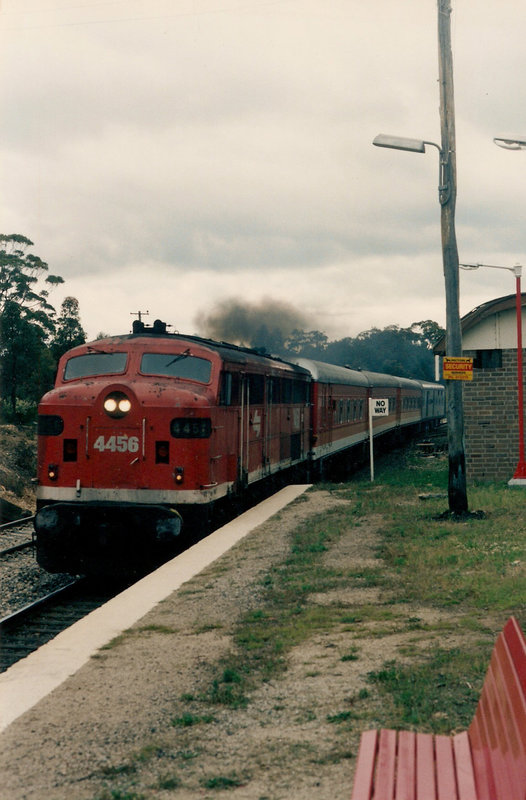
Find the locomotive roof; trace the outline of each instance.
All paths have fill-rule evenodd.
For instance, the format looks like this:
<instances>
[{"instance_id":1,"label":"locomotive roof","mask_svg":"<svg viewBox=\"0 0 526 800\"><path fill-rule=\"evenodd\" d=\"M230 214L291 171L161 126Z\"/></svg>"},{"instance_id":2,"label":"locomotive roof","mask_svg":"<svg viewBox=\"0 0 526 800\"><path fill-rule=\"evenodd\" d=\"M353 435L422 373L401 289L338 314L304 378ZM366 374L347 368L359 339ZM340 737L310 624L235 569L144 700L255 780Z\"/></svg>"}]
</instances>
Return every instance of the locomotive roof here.
<instances>
[{"instance_id":1,"label":"locomotive roof","mask_svg":"<svg viewBox=\"0 0 526 800\"><path fill-rule=\"evenodd\" d=\"M97 347L104 346L104 343L114 343L139 340L193 342L218 353L224 360L240 364L255 363L265 366L274 366L287 367L297 375L303 377L309 377L309 370L297 364L267 353L262 349L249 348L225 342L219 342L199 336L165 332L161 333L154 332L150 327L139 332L108 337L88 343L80 347Z\"/></svg>"}]
</instances>

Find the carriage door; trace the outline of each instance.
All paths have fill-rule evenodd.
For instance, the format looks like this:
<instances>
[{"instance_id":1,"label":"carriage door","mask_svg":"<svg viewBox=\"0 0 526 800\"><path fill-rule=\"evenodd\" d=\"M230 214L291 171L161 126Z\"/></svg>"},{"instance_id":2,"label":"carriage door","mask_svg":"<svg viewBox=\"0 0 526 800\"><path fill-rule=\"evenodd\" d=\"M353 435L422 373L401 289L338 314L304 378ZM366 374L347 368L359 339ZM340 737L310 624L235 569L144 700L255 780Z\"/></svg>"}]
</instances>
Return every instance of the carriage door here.
<instances>
[{"instance_id":1,"label":"carriage door","mask_svg":"<svg viewBox=\"0 0 526 800\"><path fill-rule=\"evenodd\" d=\"M266 434L266 423L267 411L265 401L265 376L258 374L249 373L242 376L242 385L240 419L240 471L239 480L241 485L245 485L264 476L268 472L269 468L266 462L267 443Z\"/></svg>"},{"instance_id":2,"label":"carriage door","mask_svg":"<svg viewBox=\"0 0 526 800\"><path fill-rule=\"evenodd\" d=\"M273 458L272 447L273 404L274 400L273 395L274 381L272 377L268 376L265 379L264 417L263 467L263 471L265 475L269 475L271 471L271 467ZM273 424L276 424L275 419Z\"/></svg>"},{"instance_id":3,"label":"carriage door","mask_svg":"<svg viewBox=\"0 0 526 800\"><path fill-rule=\"evenodd\" d=\"M327 443L332 446L334 431L334 426L336 418L336 400L333 393L333 386L329 383L326 388L327 390L327 423L328 427L327 436Z\"/></svg>"}]
</instances>

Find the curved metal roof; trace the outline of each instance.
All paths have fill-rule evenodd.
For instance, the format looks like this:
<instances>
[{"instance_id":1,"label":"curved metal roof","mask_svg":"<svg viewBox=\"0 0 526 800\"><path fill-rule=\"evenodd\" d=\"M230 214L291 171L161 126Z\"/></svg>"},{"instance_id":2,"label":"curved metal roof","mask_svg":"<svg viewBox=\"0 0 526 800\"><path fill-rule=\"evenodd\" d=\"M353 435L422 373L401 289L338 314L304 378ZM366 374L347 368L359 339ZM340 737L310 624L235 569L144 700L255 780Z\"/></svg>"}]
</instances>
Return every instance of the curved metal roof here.
<instances>
[{"instance_id":1,"label":"curved metal roof","mask_svg":"<svg viewBox=\"0 0 526 800\"><path fill-rule=\"evenodd\" d=\"M354 370L322 362L315 361L310 359L299 358L295 359L294 363L310 372L314 380L318 380L324 382L367 387L371 384L365 373L358 370Z\"/></svg>"},{"instance_id":2,"label":"curved metal roof","mask_svg":"<svg viewBox=\"0 0 526 800\"><path fill-rule=\"evenodd\" d=\"M308 359L300 358L293 362L310 371L314 379L323 382L366 387L379 386L402 388L400 387L418 389L421 385L419 381L368 371L356 370L346 367L338 366Z\"/></svg>"},{"instance_id":3,"label":"curved metal roof","mask_svg":"<svg viewBox=\"0 0 526 800\"><path fill-rule=\"evenodd\" d=\"M516 302L516 294L514 293L509 295L497 298L480 305L461 318L461 327L462 333L466 332L488 317L495 315L501 312L515 308ZM438 355L443 355L445 352L445 343L446 339L444 335L433 347L433 352ZM526 293L521 293L521 303L522 307L526 306Z\"/></svg>"}]
</instances>

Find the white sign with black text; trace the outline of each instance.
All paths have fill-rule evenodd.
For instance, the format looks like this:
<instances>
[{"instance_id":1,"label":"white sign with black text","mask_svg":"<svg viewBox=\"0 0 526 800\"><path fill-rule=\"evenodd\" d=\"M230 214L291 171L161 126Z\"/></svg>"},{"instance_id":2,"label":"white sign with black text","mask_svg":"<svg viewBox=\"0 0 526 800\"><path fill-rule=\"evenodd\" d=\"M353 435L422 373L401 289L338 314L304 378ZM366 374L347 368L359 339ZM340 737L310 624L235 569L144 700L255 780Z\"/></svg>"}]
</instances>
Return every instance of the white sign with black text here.
<instances>
[{"instance_id":1,"label":"white sign with black text","mask_svg":"<svg viewBox=\"0 0 526 800\"><path fill-rule=\"evenodd\" d=\"M387 416L389 412L389 400L387 399L371 398L369 402L372 407L372 416L380 416L384 415Z\"/></svg>"},{"instance_id":2,"label":"white sign with black text","mask_svg":"<svg viewBox=\"0 0 526 800\"><path fill-rule=\"evenodd\" d=\"M389 410L389 398L369 398L369 437L370 441L369 445L370 453L370 469L371 481L374 481L374 461L373 438L373 417L378 416L388 416Z\"/></svg>"}]
</instances>

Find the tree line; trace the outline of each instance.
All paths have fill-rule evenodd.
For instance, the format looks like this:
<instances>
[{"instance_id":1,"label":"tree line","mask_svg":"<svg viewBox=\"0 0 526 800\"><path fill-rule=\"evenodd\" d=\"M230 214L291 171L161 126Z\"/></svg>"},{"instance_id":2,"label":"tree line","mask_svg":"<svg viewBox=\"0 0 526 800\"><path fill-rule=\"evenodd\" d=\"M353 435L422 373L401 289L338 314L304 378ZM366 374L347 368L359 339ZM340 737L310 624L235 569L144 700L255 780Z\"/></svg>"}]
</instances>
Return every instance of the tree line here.
<instances>
[{"instance_id":1,"label":"tree line","mask_svg":"<svg viewBox=\"0 0 526 800\"><path fill-rule=\"evenodd\" d=\"M41 396L53 386L58 361L62 354L71 348L86 341L86 336L80 321L78 301L73 297L65 297L58 315L49 298L52 288L65 282L62 277L49 273L48 264L30 252L33 243L26 237L19 234L0 234L0 380L1 396L0 415L3 422L22 422L32 420L35 416L37 403Z\"/></svg>"},{"instance_id":2,"label":"tree line","mask_svg":"<svg viewBox=\"0 0 526 800\"><path fill-rule=\"evenodd\" d=\"M295 329L288 335L283 335L279 328L270 329L264 324L254 329L254 333L245 338L245 344L287 359L307 358L352 368L423 380L434 381L434 363L433 346L445 333L444 329L431 319L413 323L408 329L392 324L383 329L373 328L352 337L331 341L323 332L316 330L307 331Z\"/></svg>"}]
</instances>

